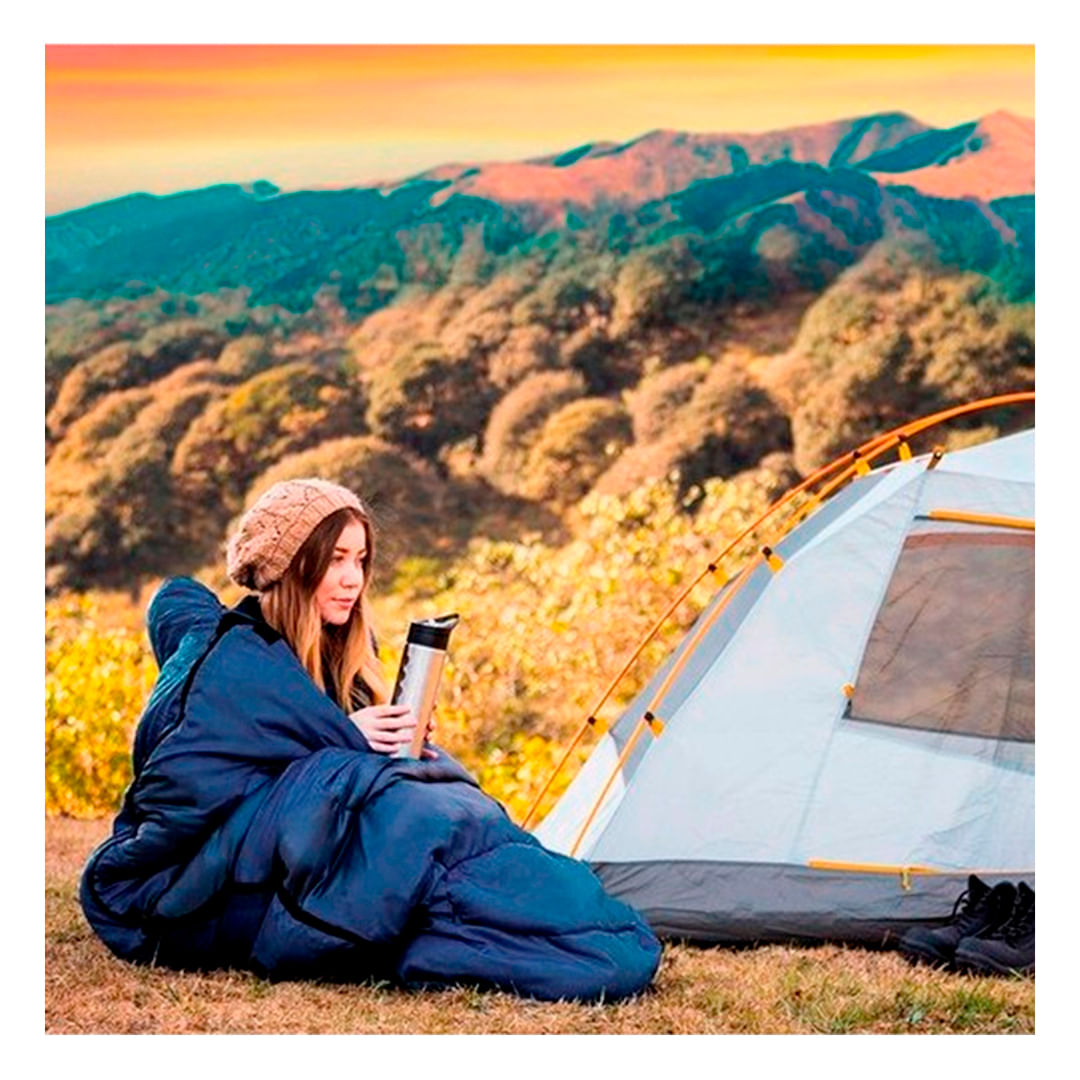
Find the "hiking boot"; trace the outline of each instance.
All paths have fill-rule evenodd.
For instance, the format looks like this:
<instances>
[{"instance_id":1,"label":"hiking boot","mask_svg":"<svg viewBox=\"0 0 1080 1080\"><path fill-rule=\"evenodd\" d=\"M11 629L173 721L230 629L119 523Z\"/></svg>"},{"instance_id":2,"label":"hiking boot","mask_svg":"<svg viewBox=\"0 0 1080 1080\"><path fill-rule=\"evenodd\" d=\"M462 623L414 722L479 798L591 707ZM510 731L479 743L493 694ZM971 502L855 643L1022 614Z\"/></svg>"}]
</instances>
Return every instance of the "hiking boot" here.
<instances>
[{"instance_id":1,"label":"hiking boot","mask_svg":"<svg viewBox=\"0 0 1080 1080\"><path fill-rule=\"evenodd\" d=\"M972 873L968 880L968 887L956 900L949 921L939 928L913 927L904 934L899 943L899 949L908 958L940 965L952 965L958 944L963 940L976 937L1005 922L1015 904L1016 888L1010 882L1002 882L992 888Z\"/></svg>"},{"instance_id":2,"label":"hiking boot","mask_svg":"<svg viewBox=\"0 0 1080 1080\"><path fill-rule=\"evenodd\" d=\"M967 937L958 944L955 954L956 965L961 969L984 974L1035 974L1035 893L1025 882L1019 882L1015 904L1008 920L979 937Z\"/></svg>"}]
</instances>

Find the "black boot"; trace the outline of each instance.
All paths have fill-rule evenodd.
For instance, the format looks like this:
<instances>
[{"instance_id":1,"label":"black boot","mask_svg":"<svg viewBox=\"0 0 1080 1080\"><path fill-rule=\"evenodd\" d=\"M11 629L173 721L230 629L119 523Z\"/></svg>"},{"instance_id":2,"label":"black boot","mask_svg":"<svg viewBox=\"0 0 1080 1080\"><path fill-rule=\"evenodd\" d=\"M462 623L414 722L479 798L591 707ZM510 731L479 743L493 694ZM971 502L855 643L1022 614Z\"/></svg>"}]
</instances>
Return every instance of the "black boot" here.
<instances>
[{"instance_id":1,"label":"black boot","mask_svg":"<svg viewBox=\"0 0 1080 1080\"><path fill-rule=\"evenodd\" d=\"M955 954L957 968L983 974L1035 974L1035 893L1025 882L1019 882L1015 904L1008 920L1003 924L978 937L967 937L958 944Z\"/></svg>"},{"instance_id":2,"label":"black boot","mask_svg":"<svg viewBox=\"0 0 1080 1080\"><path fill-rule=\"evenodd\" d=\"M992 888L972 873L968 881L968 888L957 898L949 922L936 929L914 927L905 933L899 943L899 949L908 958L940 965L951 965L960 940L973 937L1003 923L1008 917L1015 903L1016 889L1010 882L1002 882Z\"/></svg>"}]
</instances>

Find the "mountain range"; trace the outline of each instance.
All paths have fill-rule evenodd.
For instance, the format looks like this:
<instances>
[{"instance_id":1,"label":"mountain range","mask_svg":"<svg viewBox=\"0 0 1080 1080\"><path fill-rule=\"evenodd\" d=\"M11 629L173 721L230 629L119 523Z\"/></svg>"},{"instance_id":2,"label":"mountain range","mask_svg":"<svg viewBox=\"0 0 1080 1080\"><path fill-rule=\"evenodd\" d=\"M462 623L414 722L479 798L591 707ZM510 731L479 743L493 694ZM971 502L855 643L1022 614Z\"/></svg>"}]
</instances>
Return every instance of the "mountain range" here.
<instances>
[{"instance_id":1,"label":"mountain range","mask_svg":"<svg viewBox=\"0 0 1080 1080\"><path fill-rule=\"evenodd\" d=\"M933 128L904 113L888 113L757 134L703 134L658 130L625 143L596 142L521 162L446 164L397 182L362 188L284 192L271 183L225 184L164 196L136 194L46 218L46 302L76 297L99 300L139 285L195 294L226 288L250 288L252 301L305 310L321 288L332 286L348 310L359 316L389 301L401 286L417 283L439 287L465 250L497 261L573 239L623 255L634 248L665 243L678 234L739 236L757 254L804 276L827 276L884 235L927 236L945 261L988 273L1007 260L1011 275L1033 285L1034 201L1034 122L1003 111L951 128Z\"/></svg>"},{"instance_id":2,"label":"mountain range","mask_svg":"<svg viewBox=\"0 0 1080 1080\"><path fill-rule=\"evenodd\" d=\"M891 184L896 173L905 173L903 180L927 194L948 198L971 198L985 201L1034 192L1034 122L1002 111L950 129L934 129L900 112L755 134L695 134L660 129L625 144L604 143L586 144L557 155L516 163L459 166L445 165L422 174L422 178L451 181L437 198L441 201L455 194L483 197L501 203L544 207L554 218L563 206L596 207L605 202L629 207L667 197L703 178L734 175L748 169L790 160L835 169L855 169Z\"/></svg>"}]
</instances>

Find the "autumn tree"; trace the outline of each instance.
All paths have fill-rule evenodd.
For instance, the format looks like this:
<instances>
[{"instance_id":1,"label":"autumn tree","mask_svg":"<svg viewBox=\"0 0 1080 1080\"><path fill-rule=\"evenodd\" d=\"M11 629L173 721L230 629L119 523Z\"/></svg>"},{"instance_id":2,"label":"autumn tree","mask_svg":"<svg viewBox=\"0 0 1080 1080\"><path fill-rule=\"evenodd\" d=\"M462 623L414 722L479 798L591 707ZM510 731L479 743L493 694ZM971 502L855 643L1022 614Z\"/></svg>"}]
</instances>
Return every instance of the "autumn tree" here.
<instances>
[{"instance_id":1,"label":"autumn tree","mask_svg":"<svg viewBox=\"0 0 1080 1080\"><path fill-rule=\"evenodd\" d=\"M528 376L504 396L493 409L484 433L482 454L479 467L480 472L496 488L508 494L518 492L526 478L525 468L530 448L539 437L544 421L571 401L586 396L585 379L576 371L543 371Z\"/></svg>"},{"instance_id":2,"label":"autumn tree","mask_svg":"<svg viewBox=\"0 0 1080 1080\"><path fill-rule=\"evenodd\" d=\"M647 379L627 399L639 440L625 450L596 481L598 492L623 495L649 480L676 479L682 492L712 477L730 478L756 465L765 455L791 450L790 420L774 397L732 356L711 364L707 358L663 370Z\"/></svg>"},{"instance_id":3,"label":"autumn tree","mask_svg":"<svg viewBox=\"0 0 1080 1080\"><path fill-rule=\"evenodd\" d=\"M792 351L794 369L786 392L790 400L796 464L804 474L876 434L909 419L981 397L1034 387L1034 305L1008 303L988 279L972 273L959 274L921 267L886 249L843 275L807 312Z\"/></svg>"},{"instance_id":4,"label":"autumn tree","mask_svg":"<svg viewBox=\"0 0 1080 1080\"><path fill-rule=\"evenodd\" d=\"M632 436L630 417L621 403L606 398L585 398L570 403L551 415L547 420L529 453L522 485L522 494L561 506L568 506L581 498L620 452L630 443Z\"/></svg>"},{"instance_id":5,"label":"autumn tree","mask_svg":"<svg viewBox=\"0 0 1080 1080\"><path fill-rule=\"evenodd\" d=\"M46 522L46 581L49 586L85 587L91 583L130 584L138 574L165 573L197 565L205 551L193 550L187 510L176 497L170 465L174 451L190 424L222 388L211 384L196 384L145 405L109 446L94 477L81 494L64 502L62 509Z\"/></svg>"},{"instance_id":6,"label":"autumn tree","mask_svg":"<svg viewBox=\"0 0 1080 1080\"><path fill-rule=\"evenodd\" d=\"M703 356L695 360L660 369L644 377L625 397L632 420L635 442L653 442L670 432L677 423L683 410L689 403L697 387L710 369L712 362L708 357Z\"/></svg>"},{"instance_id":7,"label":"autumn tree","mask_svg":"<svg viewBox=\"0 0 1080 1080\"><path fill-rule=\"evenodd\" d=\"M372 432L387 440L409 448L426 457L432 456L440 447L482 430L495 396L494 390L470 363L451 360L437 342L418 343L398 354L384 367L373 372L370 379L367 420Z\"/></svg>"},{"instance_id":8,"label":"autumn tree","mask_svg":"<svg viewBox=\"0 0 1080 1080\"><path fill-rule=\"evenodd\" d=\"M614 281L610 332L613 337L628 337L651 325L671 323L686 286L700 270L700 265L682 237L670 242L631 251L621 263Z\"/></svg>"},{"instance_id":9,"label":"autumn tree","mask_svg":"<svg viewBox=\"0 0 1080 1080\"><path fill-rule=\"evenodd\" d=\"M492 384L499 389L508 390L533 373L558 366L560 362L557 340L550 330L540 325L532 324L513 328L488 358L488 377Z\"/></svg>"},{"instance_id":10,"label":"autumn tree","mask_svg":"<svg viewBox=\"0 0 1080 1080\"><path fill-rule=\"evenodd\" d=\"M280 458L330 438L364 432L362 400L342 372L332 372L301 360L258 373L216 401L193 423L176 450L171 469L178 489L193 511L200 510L210 522L219 523L238 508L252 479Z\"/></svg>"},{"instance_id":11,"label":"autumn tree","mask_svg":"<svg viewBox=\"0 0 1080 1080\"><path fill-rule=\"evenodd\" d=\"M75 418L88 410L92 403L106 393L150 383L175 368L201 357L215 358L225 343L223 335L209 327L191 320L179 320L152 327L136 341L116 342L76 365L63 380L55 402L47 417L47 426L52 437L58 438Z\"/></svg>"}]
</instances>

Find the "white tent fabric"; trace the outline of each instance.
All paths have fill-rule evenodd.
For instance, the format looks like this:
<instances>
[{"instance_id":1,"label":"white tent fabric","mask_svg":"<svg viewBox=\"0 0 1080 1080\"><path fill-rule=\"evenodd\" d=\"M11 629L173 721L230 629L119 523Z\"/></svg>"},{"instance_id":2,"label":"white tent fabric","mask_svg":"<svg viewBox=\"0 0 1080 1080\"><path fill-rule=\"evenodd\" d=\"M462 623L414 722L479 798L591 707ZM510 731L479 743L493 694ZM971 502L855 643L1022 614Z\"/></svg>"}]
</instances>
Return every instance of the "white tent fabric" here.
<instances>
[{"instance_id":1,"label":"white tent fabric","mask_svg":"<svg viewBox=\"0 0 1080 1080\"><path fill-rule=\"evenodd\" d=\"M647 731L612 784L584 837L579 835L664 669L612 727L535 835L547 846L589 860L610 890L641 909L658 930L676 936L735 941L793 937L879 941L916 921L946 914L970 871L1034 881L1034 743L875 723L853 716L845 684L858 685L867 644L905 546L913 536L944 533L956 538L961 558L967 543L1012 543L1017 530L994 525L928 520L934 510L1034 520L1034 430L944 456L933 470L925 457L893 464L859 479L775 547L785 562L778 572L760 566L710 632L654 711L666 724L659 737ZM930 868L935 874L876 874L874 867ZM1034 599L1025 579L1020 590L1025 606ZM1023 655L1003 662L1023 667L1034 660ZM995 582L985 583L992 606Z\"/></svg>"}]
</instances>

